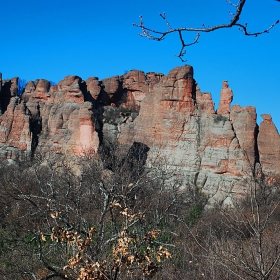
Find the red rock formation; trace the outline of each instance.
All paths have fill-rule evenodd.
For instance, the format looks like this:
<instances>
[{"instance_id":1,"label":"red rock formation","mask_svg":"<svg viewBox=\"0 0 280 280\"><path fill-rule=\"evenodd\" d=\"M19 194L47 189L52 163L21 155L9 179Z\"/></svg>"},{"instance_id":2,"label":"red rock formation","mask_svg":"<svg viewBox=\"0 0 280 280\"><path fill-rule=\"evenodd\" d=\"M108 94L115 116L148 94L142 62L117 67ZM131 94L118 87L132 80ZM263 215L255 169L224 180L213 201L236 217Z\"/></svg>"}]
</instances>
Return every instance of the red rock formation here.
<instances>
[{"instance_id":1,"label":"red rock formation","mask_svg":"<svg viewBox=\"0 0 280 280\"><path fill-rule=\"evenodd\" d=\"M0 133L0 142L5 144L8 139L10 133L14 118L14 111L16 104L17 106L17 102L16 98L13 98L7 108L5 112L0 118L0 128L1 126Z\"/></svg>"},{"instance_id":2,"label":"red rock formation","mask_svg":"<svg viewBox=\"0 0 280 280\"><path fill-rule=\"evenodd\" d=\"M171 143L175 143L180 137L184 128L184 125L191 116L195 109L194 100L192 99L194 82L192 77L193 73L193 69L190 66L178 67L172 70L167 76L163 77L160 82L154 86L154 91L147 95L141 104L140 116L135 121L135 132L131 133L131 135L136 134L135 141L142 142L150 146L155 141L159 146L161 141L168 141ZM124 131L120 136L120 142L126 143L126 134ZM125 124L120 130L126 130ZM169 129L165 129L166 125Z\"/></svg>"},{"instance_id":3,"label":"red rock formation","mask_svg":"<svg viewBox=\"0 0 280 280\"><path fill-rule=\"evenodd\" d=\"M23 100L27 101L28 99L29 101L30 96L33 95L36 88L36 87L33 81L30 81L26 84L25 89L22 95Z\"/></svg>"},{"instance_id":4,"label":"red rock formation","mask_svg":"<svg viewBox=\"0 0 280 280\"><path fill-rule=\"evenodd\" d=\"M20 100L18 97L12 97L6 111L0 118L0 143L4 143L17 148L27 150L29 153L31 149L31 141L30 118L30 112L23 103L19 104Z\"/></svg>"},{"instance_id":5,"label":"red rock formation","mask_svg":"<svg viewBox=\"0 0 280 280\"><path fill-rule=\"evenodd\" d=\"M149 153L148 161L152 164L155 159L153 155L160 156L165 164L182 176L187 183L196 185L209 195L209 201L220 203L229 203L232 197L243 193L241 181L245 181L251 169L248 161L248 157L254 162L256 158L254 140L255 135L256 117L254 108L242 108L235 106L230 120L229 110L222 110L223 114L215 114L212 99L210 93L201 93L193 78L193 69L189 66L175 68L157 84L154 86L154 90L142 101L139 115L132 124L120 124L119 142L130 145L134 142L141 142L152 148ZM221 92L232 93L226 87ZM241 122L243 117L246 122ZM228 109L230 103L226 103ZM252 141L253 146L249 146Z\"/></svg>"},{"instance_id":6,"label":"red rock formation","mask_svg":"<svg viewBox=\"0 0 280 280\"><path fill-rule=\"evenodd\" d=\"M41 101L45 101L45 102L49 99L50 95L48 94L50 86L50 82L44 79L39 79L41 80L36 80L35 83L36 87L31 96L31 101L29 98L29 101L39 102Z\"/></svg>"},{"instance_id":7,"label":"red rock formation","mask_svg":"<svg viewBox=\"0 0 280 280\"><path fill-rule=\"evenodd\" d=\"M106 105L110 105L113 103L117 105L120 105L121 102L125 102L120 100L123 98L122 97L122 82L120 77L118 76L114 76L106 79L103 79L102 82L103 89L100 93L98 97L100 103Z\"/></svg>"},{"instance_id":8,"label":"red rock formation","mask_svg":"<svg viewBox=\"0 0 280 280\"><path fill-rule=\"evenodd\" d=\"M199 87L200 86L196 85L196 95L197 109L209 112L209 114L213 114L215 112L214 109L214 104L212 100L212 96L211 93L207 93L201 92Z\"/></svg>"},{"instance_id":9,"label":"red rock formation","mask_svg":"<svg viewBox=\"0 0 280 280\"><path fill-rule=\"evenodd\" d=\"M249 163L253 169L256 161L257 154L256 150L257 128L256 122L257 116L255 107L251 106L244 107L242 108L238 105L234 105L231 110L230 114L230 118L232 121L233 127L241 149L246 150L246 157L248 157Z\"/></svg>"},{"instance_id":10,"label":"red rock formation","mask_svg":"<svg viewBox=\"0 0 280 280\"><path fill-rule=\"evenodd\" d=\"M260 160L261 165L264 172L270 174L280 174L280 137L277 129L274 124L270 115L268 114L262 114L261 116L263 120L260 125L259 129L258 140L258 148Z\"/></svg>"},{"instance_id":11,"label":"red rock formation","mask_svg":"<svg viewBox=\"0 0 280 280\"><path fill-rule=\"evenodd\" d=\"M91 77L86 80L87 90L90 94L93 99L96 100L97 100L98 97L101 91L101 87L97 77Z\"/></svg>"},{"instance_id":12,"label":"red rock formation","mask_svg":"<svg viewBox=\"0 0 280 280\"><path fill-rule=\"evenodd\" d=\"M54 103L67 102L71 103L72 102L79 104L80 104L85 101L84 100L84 96L80 86L82 82L81 78L77 76L68 76L58 83L58 91L56 95L54 97Z\"/></svg>"},{"instance_id":13,"label":"red rock formation","mask_svg":"<svg viewBox=\"0 0 280 280\"><path fill-rule=\"evenodd\" d=\"M129 147L135 142L140 142L150 147L147 163L151 165L160 158L160 165L164 162L166 169L176 173L182 185L187 184L199 187L208 195L209 203L231 204L231 198L242 195L252 168L259 161L264 171L280 175L280 137L269 115L262 115L264 119L260 126L258 135L256 120L256 109L250 106L242 108L238 105L230 106L233 96L227 82L223 83L218 111L215 113L213 100L210 93L201 92L193 76L193 68L188 65L172 69L166 76L150 72L145 75L142 71L133 70L122 76L116 76L100 81L95 77L91 77L84 81L78 76L67 76L56 86L51 87L48 81L42 79L27 83L22 102L16 96L16 80L3 81L0 90L1 106L9 99L9 105L4 107L3 114L0 118L0 157L16 158L16 154L21 150L29 151L38 144L37 149L59 153L75 154L79 156L97 152L100 140L99 136L112 143L116 141ZM139 115L133 111L140 108Z\"/></svg>"},{"instance_id":14,"label":"red rock formation","mask_svg":"<svg viewBox=\"0 0 280 280\"><path fill-rule=\"evenodd\" d=\"M98 149L99 144L99 140L97 132L95 131L95 127L94 122L92 118L92 104L89 102L84 102L81 107L79 111L78 119L79 119L78 131L76 132L77 136L75 143L74 152L76 155L83 156L89 153L96 153Z\"/></svg>"},{"instance_id":15,"label":"red rock formation","mask_svg":"<svg viewBox=\"0 0 280 280\"><path fill-rule=\"evenodd\" d=\"M230 105L233 99L233 93L231 89L227 87L229 86L227 81L223 81L222 85L222 89L220 94L220 98L219 107L217 111L218 114L229 114L230 112Z\"/></svg>"},{"instance_id":16,"label":"red rock formation","mask_svg":"<svg viewBox=\"0 0 280 280\"><path fill-rule=\"evenodd\" d=\"M21 104L11 103L7 112L9 123L2 122L1 126L5 127L2 134L2 142L7 143L22 149L31 149L31 144L36 145L38 144L38 148L44 151L52 151L58 153L74 153L80 156L86 152L96 152L98 148L99 142L98 136L95 130L95 126L92 109L92 103L85 102L91 93L92 87L87 91L86 84L79 76L67 76L56 86L50 87L50 83L43 79L28 83L23 94L23 100ZM30 122L29 133L27 127L27 117L20 117L18 112L23 112L23 102L25 103L29 114ZM20 138L20 144L16 141L10 139L17 139ZM32 131L32 139L30 136L30 131Z\"/></svg>"},{"instance_id":17,"label":"red rock formation","mask_svg":"<svg viewBox=\"0 0 280 280\"><path fill-rule=\"evenodd\" d=\"M32 137L30 127L30 113L29 111L23 103L22 103L17 106L14 107L13 116L13 120L10 132L8 137L8 141L5 142L11 146L26 150L29 152L31 151L31 147Z\"/></svg>"},{"instance_id":18,"label":"red rock formation","mask_svg":"<svg viewBox=\"0 0 280 280\"><path fill-rule=\"evenodd\" d=\"M101 104L115 106L120 106L127 109L133 109L139 110L142 101L150 91L156 83L157 84L160 80L163 74L158 74L150 72L145 75L143 71L131 70L126 74L122 76L116 76L101 80L101 85L102 89L98 95L98 99Z\"/></svg>"},{"instance_id":19,"label":"red rock formation","mask_svg":"<svg viewBox=\"0 0 280 280\"><path fill-rule=\"evenodd\" d=\"M43 136L39 146L43 150L47 148L58 153L73 153L80 156L85 153L91 152L92 153L97 151L99 143L98 135L95 131L95 125L93 118L92 103L85 102L88 97L87 92L84 88L86 84L79 76L67 76L59 83L57 87L52 87L48 95L49 96L45 103L39 102L41 121L42 119L42 128ZM39 104L37 103L33 102L33 104ZM30 107L29 103L26 105Z\"/></svg>"},{"instance_id":20,"label":"red rock formation","mask_svg":"<svg viewBox=\"0 0 280 280\"><path fill-rule=\"evenodd\" d=\"M160 82L160 81L164 75L162 73L148 72L146 74L146 81L148 85L148 92L152 91L153 90L155 85Z\"/></svg>"},{"instance_id":21,"label":"red rock formation","mask_svg":"<svg viewBox=\"0 0 280 280\"><path fill-rule=\"evenodd\" d=\"M148 81L147 83L146 77L143 71L134 70L130 70L127 74L124 75L123 88L126 89L126 102L121 105L127 108L134 108L138 109L140 108L140 104L142 101L146 96L149 91Z\"/></svg>"}]
</instances>

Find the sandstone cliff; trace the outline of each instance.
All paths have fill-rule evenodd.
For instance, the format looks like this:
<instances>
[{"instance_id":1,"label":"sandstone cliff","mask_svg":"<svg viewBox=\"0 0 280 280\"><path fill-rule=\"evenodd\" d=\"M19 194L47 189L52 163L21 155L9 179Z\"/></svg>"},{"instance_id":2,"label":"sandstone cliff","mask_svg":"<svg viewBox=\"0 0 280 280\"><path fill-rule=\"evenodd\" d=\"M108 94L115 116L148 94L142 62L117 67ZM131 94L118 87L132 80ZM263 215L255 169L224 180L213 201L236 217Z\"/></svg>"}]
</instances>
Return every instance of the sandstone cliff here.
<instances>
[{"instance_id":1,"label":"sandstone cliff","mask_svg":"<svg viewBox=\"0 0 280 280\"><path fill-rule=\"evenodd\" d=\"M43 79L28 82L22 97L17 97L17 78L0 82L0 156L4 158L18 159L30 155L39 149L62 153L70 153L82 156L88 153L96 153L101 143L120 143L128 148L136 142L142 143L149 147L149 151L147 164L153 164L159 154L167 168L179 176L183 184L191 184L197 186L209 197L209 201L227 205L231 204L232 197L242 195L250 176L250 172L258 163L265 172L280 176L280 136L269 115L262 115L264 120L259 127L256 123L256 109L250 105L242 108L238 105L230 106L234 96L227 81L223 81L219 105L216 113L210 93L201 92L193 76L193 68L187 65L171 70L167 76L156 73L133 70L121 76L116 76L99 81L98 77L91 77L84 81L79 76L67 76L55 86L50 86L49 82Z\"/></svg>"}]
</instances>

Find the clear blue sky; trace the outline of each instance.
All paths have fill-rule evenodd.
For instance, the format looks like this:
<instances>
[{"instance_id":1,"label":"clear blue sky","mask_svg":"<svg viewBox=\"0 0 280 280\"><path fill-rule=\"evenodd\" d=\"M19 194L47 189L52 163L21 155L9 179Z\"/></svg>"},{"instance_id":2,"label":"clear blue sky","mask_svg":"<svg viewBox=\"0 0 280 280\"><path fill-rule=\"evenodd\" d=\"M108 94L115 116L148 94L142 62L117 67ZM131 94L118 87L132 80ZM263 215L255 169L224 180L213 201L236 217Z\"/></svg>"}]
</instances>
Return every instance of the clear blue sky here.
<instances>
[{"instance_id":1,"label":"clear blue sky","mask_svg":"<svg viewBox=\"0 0 280 280\"><path fill-rule=\"evenodd\" d=\"M138 23L138 16L142 15L147 26L164 30L166 26L158 14L165 11L172 26L202 27L201 24L210 25L228 22L230 5L224 0L172 0L142 0L120 1L70 0L0 0L0 24L1 28L0 59L0 71L5 79L17 76L28 81L43 78L56 82L71 74L80 75L84 80L91 76L96 76L101 79L115 75L120 75L131 69L160 72L167 74L170 69L183 64L174 54L179 52L180 44L176 36L171 36L162 42L155 42L138 36L139 30L131 25L134 22ZM195 68L195 77L202 91L212 92L214 102L218 105L222 80L228 80L234 94L233 104L257 106L258 122L261 120L260 113L270 113L276 125L280 130L280 23L269 33L256 38L243 36L241 32L236 29L223 30L201 35L200 43L187 49L187 63ZM274 0L247 0L241 20L247 22L251 31L257 31L266 28L280 17L280 4ZM193 33L188 33L191 42L195 36Z\"/></svg>"}]
</instances>

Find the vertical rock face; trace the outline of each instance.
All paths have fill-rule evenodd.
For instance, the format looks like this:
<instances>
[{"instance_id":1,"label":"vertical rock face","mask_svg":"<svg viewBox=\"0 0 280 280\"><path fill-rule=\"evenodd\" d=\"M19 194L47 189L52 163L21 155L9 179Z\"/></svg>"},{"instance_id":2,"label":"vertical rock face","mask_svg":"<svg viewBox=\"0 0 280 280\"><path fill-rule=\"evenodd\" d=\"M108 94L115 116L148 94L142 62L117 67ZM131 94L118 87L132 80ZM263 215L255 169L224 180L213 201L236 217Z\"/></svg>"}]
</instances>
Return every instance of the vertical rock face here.
<instances>
[{"instance_id":1,"label":"vertical rock face","mask_svg":"<svg viewBox=\"0 0 280 280\"><path fill-rule=\"evenodd\" d=\"M141 101L145 98L147 93L149 93L149 85L148 81L151 79L149 75L149 80L147 80L147 78L143 71L132 70L125 75L124 74L123 80L123 87L126 89L125 92L126 101L124 105L128 108L134 108L139 109Z\"/></svg>"},{"instance_id":2,"label":"vertical rock face","mask_svg":"<svg viewBox=\"0 0 280 280\"><path fill-rule=\"evenodd\" d=\"M124 108L129 109L139 110L142 101L155 85L159 82L163 75L158 73L150 72L145 75L143 71L136 70L132 70L122 76L116 76L102 80L100 84L101 89L98 96L98 100L101 104L106 105L120 106Z\"/></svg>"},{"instance_id":3,"label":"vertical rock face","mask_svg":"<svg viewBox=\"0 0 280 280\"><path fill-rule=\"evenodd\" d=\"M95 77L90 77L85 81L74 75L66 77L56 85L51 86L47 80L39 79L33 82L28 82L21 100L17 95L17 78L1 81L0 100L3 113L0 117L0 158L18 158L21 153L32 153L36 149L61 153L67 153L83 156L89 153L96 153L101 142L126 144L128 150L135 142L145 144L149 150L147 164L154 165L158 160L180 180L182 185L189 184L200 188L208 197L210 204L230 205L233 198L243 195L250 173L257 163L265 172L280 176L280 136L269 115L262 115L264 120L258 129L256 122L256 110L253 106L242 107L235 105L230 108L233 97L232 91L225 80L222 85L221 96L217 113L210 93L200 91L199 87L193 76L193 67L186 65L171 70L166 76L152 72L145 73L137 70L132 70L121 76L114 76L100 81Z\"/></svg>"},{"instance_id":4,"label":"vertical rock face","mask_svg":"<svg viewBox=\"0 0 280 280\"><path fill-rule=\"evenodd\" d=\"M94 120L92 118L92 111L93 107L91 103L89 102L85 102L81 105L78 116L79 125L78 123L79 130L75 133L77 134L77 138L72 136L75 140L74 153L80 156L86 155L88 153L96 153L99 145L99 140L97 132L95 130Z\"/></svg>"},{"instance_id":5,"label":"vertical rock face","mask_svg":"<svg viewBox=\"0 0 280 280\"><path fill-rule=\"evenodd\" d=\"M147 95L141 104L140 116L135 121L135 132L130 135L136 134L134 141L144 143L150 145L155 141L158 143L162 141L162 139L172 142L181 135L185 121L185 116L190 115L186 113L194 112L194 101L192 98L194 82L192 77L193 71L192 67L186 66L185 68L179 67L174 69L166 76L161 79L161 82L154 86L154 91ZM123 137L126 138L126 133L124 132L120 137L120 141L123 142ZM174 118L173 115L179 116ZM168 129L162 130L163 127ZM173 124L173 120L177 122Z\"/></svg>"},{"instance_id":6,"label":"vertical rock face","mask_svg":"<svg viewBox=\"0 0 280 280\"><path fill-rule=\"evenodd\" d=\"M55 86L51 86L49 81L42 79L28 82L21 99L17 95L18 78L2 81L2 74L0 78L1 83L0 94L0 107L2 116L0 119L0 140L3 157L7 155L6 150L9 146L30 152L34 151L36 147L44 151L52 151L58 153L72 153L81 156L87 153L96 153L100 142L97 131L94 109L101 113L100 108L104 106L120 106L131 109L139 109L140 103L149 91L149 84L152 86L158 82L161 76L154 73L149 73L146 77L142 71L133 70L123 76L116 76L100 81L95 76L83 81L80 77L72 75L66 77ZM12 153L16 153L15 149Z\"/></svg>"},{"instance_id":7,"label":"vertical rock face","mask_svg":"<svg viewBox=\"0 0 280 280\"><path fill-rule=\"evenodd\" d=\"M25 89L22 95L22 99L25 101L29 99L31 95L34 95L34 90L35 92L36 87L35 83L32 81L30 81L26 84Z\"/></svg>"},{"instance_id":8,"label":"vertical rock face","mask_svg":"<svg viewBox=\"0 0 280 280\"><path fill-rule=\"evenodd\" d=\"M24 154L30 154L31 150L31 140L32 136L30 126L30 112L23 103L20 103L19 97L12 97L8 106L4 114L0 118L0 158L7 158L18 159ZM19 150L23 150L23 153L19 151Z\"/></svg>"},{"instance_id":9,"label":"vertical rock face","mask_svg":"<svg viewBox=\"0 0 280 280\"><path fill-rule=\"evenodd\" d=\"M33 152L36 147L44 151L52 151L58 153L73 153L80 156L89 151L93 153L97 151L99 143L99 139L95 129L95 122L92 109L93 105L91 102L86 102L88 95L86 88L86 84L79 76L68 76L56 86L50 87L50 82L43 79L39 79L33 82L28 82L21 99L15 96L16 94L15 85L17 81L14 79L2 82L5 86L4 95L2 89L1 93L2 101L5 96L10 97L9 104L4 113L0 118L0 143L2 143L0 153L3 157L7 156L7 147L11 146L16 149L28 151L29 153ZM19 153L14 149L13 153Z\"/></svg>"},{"instance_id":10,"label":"vertical rock face","mask_svg":"<svg viewBox=\"0 0 280 280\"><path fill-rule=\"evenodd\" d=\"M148 87L148 92L149 92L153 90L155 85L159 83L164 75L161 73L149 72L147 73L146 74L146 80L147 78L146 84L147 82L149 89Z\"/></svg>"},{"instance_id":11,"label":"vertical rock face","mask_svg":"<svg viewBox=\"0 0 280 280\"><path fill-rule=\"evenodd\" d=\"M76 76L68 76L58 83L58 92L52 97L54 97L53 102L57 104L61 102L82 104L80 103L84 102L84 95L82 91L83 84L85 83L80 77Z\"/></svg>"},{"instance_id":12,"label":"vertical rock face","mask_svg":"<svg viewBox=\"0 0 280 280\"><path fill-rule=\"evenodd\" d=\"M95 131L95 126L92 108L93 104L85 100L88 98L88 92L86 89L86 84L79 76L67 76L56 86L50 87L49 82L42 80L38 81L33 94L31 94L26 104L32 113L34 120L35 129L34 134L38 137L40 132L40 139L33 139L33 141L38 141L38 146L43 150L50 150L59 153L73 153L79 156L89 152L93 153L97 151L99 143L98 135Z\"/></svg>"},{"instance_id":13,"label":"vertical rock face","mask_svg":"<svg viewBox=\"0 0 280 280\"><path fill-rule=\"evenodd\" d=\"M15 106L17 101L14 102L16 103L11 102L9 106L13 104L14 108L13 115L13 121L11 127L10 133L9 134L7 143L12 146L21 149L27 150L29 153L31 150L31 136L32 138L30 127L30 113L26 106L22 103L17 106Z\"/></svg>"},{"instance_id":14,"label":"vertical rock face","mask_svg":"<svg viewBox=\"0 0 280 280\"><path fill-rule=\"evenodd\" d=\"M35 81L35 89L33 93L30 97L29 101L39 102L42 101L47 102L50 96L49 94L48 94L50 86L50 82L44 79L40 79Z\"/></svg>"},{"instance_id":15,"label":"vertical rock face","mask_svg":"<svg viewBox=\"0 0 280 280\"><path fill-rule=\"evenodd\" d=\"M276 174L280 175L280 137L276 127L275 126L270 115L268 114L263 114L260 116L264 119L260 124L258 138L258 148L260 160L263 171L269 174Z\"/></svg>"},{"instance_id":16,"label":"vertical rock face","mask_svg":"<svg viewBox=\"0 0 280 280\"><path fill-rule=\"evenodd\" d=\"M251 107L242 108L238 105L233 107L231 115L229 108L232 97L232 91L224 84L222 89L223 103L222 114L215 114L211 94L200 92L199 88L193 78L193 69L189 66L174 68L167 76L163 77L159 83L155 85L153 91L142 101L139 115L132 124L121 124L120 129L119 142L130 145L134 142L141 142L147 145L150 149L148 161L153 164L153 154L159 154L165 164L178 173L188 183L195 185L208 194L210 203L230 203L232 197L242 195L247 176L250 172L250 161L253 165L257 157L256 152L256 115L255 108ZM224 98L225 94L229 97Z\"/></svg>"},{"instance_id":17,"label":"vertical rock face","mask_svg":"<svg viewBox=\"0 0 280 280\"><path fill-rule=\"evenodd\" d=\"M251 106L244 107L242 108L238 105L234 105L231 110L230 115L230 119L231 119L234 131L239 142L240 148L246 151L246 156L252 168L254 168L255 164L258 159L258 154L256 145L257 145L256 141L257 137L257 129L256 120L257 116L255 107Z\"/></svg>"}]
</instances>

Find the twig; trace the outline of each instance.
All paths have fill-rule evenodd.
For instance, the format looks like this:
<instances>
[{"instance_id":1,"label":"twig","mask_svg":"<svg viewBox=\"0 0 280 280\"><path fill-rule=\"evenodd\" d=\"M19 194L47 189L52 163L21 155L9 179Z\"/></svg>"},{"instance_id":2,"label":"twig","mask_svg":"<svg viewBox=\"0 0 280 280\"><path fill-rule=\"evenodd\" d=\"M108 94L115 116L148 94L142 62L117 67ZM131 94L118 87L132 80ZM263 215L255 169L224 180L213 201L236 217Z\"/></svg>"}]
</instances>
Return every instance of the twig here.
<instances>
[{"instance_id":1,"label":"twig","mask_svg":"<svg viewBox=\"0 0 280 280\"><path fill-rule=\"evenodd\" d=\"M236 9L235 13L230 11L231 18L229 23L216 25L215 26L207 27L203 23L202 27L185 27L173 28L167 19L165 12L159 14L160 16L165 22L168 28L166 31L159 31L145 26L142 16L139 16L141 22L138 24L133 23L133 26L141 28L142 33L139 34L139 36L148 38L148 39L156 41L161 41L168 35L172 33L178 33L179 38L181 43L181 49L178 55L175 55L180 58L183 63L187 60L182 59L186 53L186 48L197 43L200 36L200 32L206 33L221 29L236 27L246 36L252 36L256 37L262 34L269 33L269 31L279 23L279 19L273 23L266 29L261 31L253 32L249 32L247 28L247 23L243 24L239 22L244 6L247 0L238 0L237 4L232 3L230 0L226 0L227 4L228 3ZM182 32L195 32L197 33L196 37L193 42L189 43L185 43Z\"/></svg>"}]
</instances>

